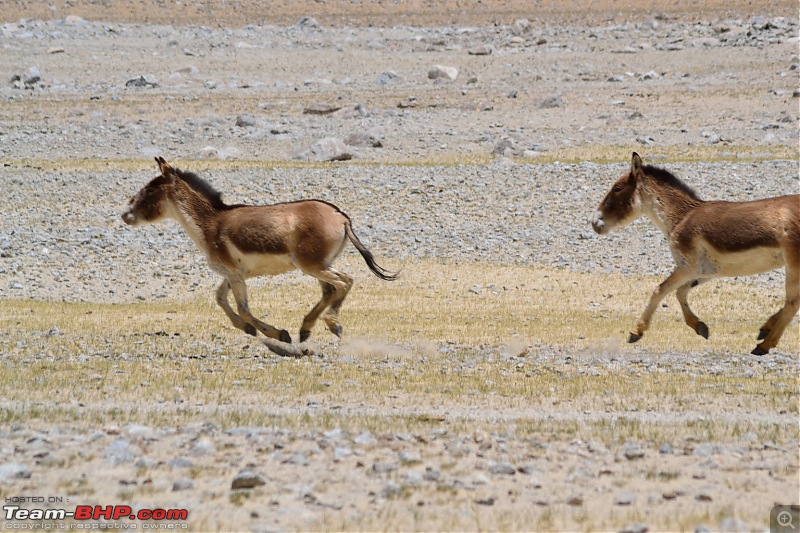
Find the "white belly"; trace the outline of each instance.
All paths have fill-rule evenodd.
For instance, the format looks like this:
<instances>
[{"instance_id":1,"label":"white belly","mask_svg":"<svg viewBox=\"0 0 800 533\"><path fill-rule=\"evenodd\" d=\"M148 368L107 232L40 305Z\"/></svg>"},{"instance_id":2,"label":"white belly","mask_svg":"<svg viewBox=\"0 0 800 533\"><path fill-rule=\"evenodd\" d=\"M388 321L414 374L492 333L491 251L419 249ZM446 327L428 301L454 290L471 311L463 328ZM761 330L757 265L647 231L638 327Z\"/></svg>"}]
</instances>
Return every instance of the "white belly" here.
<instances>
[{"instance_id":1,"label":"white belly","mask_svg":"<svg viewBox=\"0 0 800 533\"><path fill-rule=\"evenodd\" d=\"M289 255L267 254L249 254L243 253L235 247L231 245L231 255L237 269L246 278L261 276L271 276L281 274L292 270L296 268Z\"/></svg>"},{"instance_id":2,"label":"white belly","mask_svg":"<svg viewBox=\"0 0 800 533\"><path fill-rule=\"evenodd\" d=\"M739 252L721 253L714 250L707 250L705 258L702 260L701 271L704 276L713 277L724 277L745 276L759 273L782 267L785 263L783 254L780 248L771 248L761 247Z\"/></svg>"}]
</instances>

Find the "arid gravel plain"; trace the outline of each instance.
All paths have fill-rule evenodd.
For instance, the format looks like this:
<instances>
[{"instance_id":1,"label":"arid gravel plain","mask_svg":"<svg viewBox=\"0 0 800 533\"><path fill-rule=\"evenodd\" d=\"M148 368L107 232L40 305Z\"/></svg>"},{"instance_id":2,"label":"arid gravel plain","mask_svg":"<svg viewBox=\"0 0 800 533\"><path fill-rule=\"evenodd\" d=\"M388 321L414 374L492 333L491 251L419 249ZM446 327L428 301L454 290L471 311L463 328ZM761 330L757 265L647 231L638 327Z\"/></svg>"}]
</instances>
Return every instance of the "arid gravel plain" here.
<instances>
[{"instance_id":1,"label":"arid gravel plain","mask_svg":"<svg viewBox=\"0 0 800 533\"><path fill-rule=\"evenodd\" d=\"M758 326L783 303L783 271L709 283L693 299L713 330L707 342L683 326L674 296L666 300L647 336L635 346L623 341L652 288L673 266L665 239L646 219L608 236L595 235L589 223L598 202L637 152L649 163L669 168L705 198L744 200L798 192L798 6L792 2L588 2L321 2L85 2L0 2L0 497L23 508L75 509L79 504L188 511L181 520L40 520L0 513L2 529L171 526L197 531L768 531L772 505L798 503L798 323L796 317L777 349L762 357L749 356ZM335 203L352 217L355 229L388 269L403 269L397 283L374 281L352 247L339 260L358 280L342 312L345 333L340 342L318 325L313 340L318 357L281 358L232 327L212 299L218 279L177 223L129 228L119 218L130 196L157 174L154 156L206 178L232 203L273 203L312 197ZM255 308L293 333L318 288L314 281L291 274L250 283Z\"/></svg>"}]
</instances>

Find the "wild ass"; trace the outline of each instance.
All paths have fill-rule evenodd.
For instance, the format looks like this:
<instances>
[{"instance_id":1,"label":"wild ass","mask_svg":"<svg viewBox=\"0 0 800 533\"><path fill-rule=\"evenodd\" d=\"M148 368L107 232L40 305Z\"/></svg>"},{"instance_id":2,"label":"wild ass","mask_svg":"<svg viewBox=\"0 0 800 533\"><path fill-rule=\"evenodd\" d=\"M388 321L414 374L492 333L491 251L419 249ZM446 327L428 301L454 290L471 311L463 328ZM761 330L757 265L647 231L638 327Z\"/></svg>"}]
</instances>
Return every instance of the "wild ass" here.
<instances>
[{"instance_id":1,"label":"wild ass","mask_svg":"<svg viewBox=\"0 0 800 533\"><path fill-rule=\"evenodd\" d=\"M630 171L619 178L601 202L592 222L595 232L602 234L629 223L644 214L663 232L669 244L676 266L671 275L656 288L639 320L630 333L628 342L636 342L643 336L660 301L669 293L675 290L686 324L706 339L709 335L708 327L691 310L687 302L687 295L692 287L714 278L751 275L785 266L785 305L762 325L757 338L763 341L750 353L763 356L776 346L785 329L800 308L800 195L790 195L746 202L706 201L699 199L692 189L668 171L643 164L639 154L633 153Z\"/></svg>"},{"instance_id":2,"label":"wild ass","mask_svg":"<svg viewBox=\"0 0 800 533\"><path fill-rule=\"evenodd\" d=\"M370 270L382 280L393 280L397 277L378 265L370 251L364 246L353 231L350 218L332 204L319 200L306 200L262 206L230 205L224 203L219 192L195 174L172 167L160 156L156 161L161 172L130 199L128 210L122 214L123 221L130 225L155 222L164 218L176 219L195 243L206 255L210 268L224 277L216 292L216 300L235 327L255 336L258 330L269 337L291 344L291 337L286 330L280 330L255 318L248 305L245 280L256 276L281 274L296 268L319 280L322 290L322 298L304 318L299 332L300 342L307 340L314 324L321 315L329 330L339 337L343 333L337 315L353 283L352 277L331 267L349 239L361 254ZM228 300L229 291L233 292L239 313L232 309Z\"/></svg>"}]
</instances>

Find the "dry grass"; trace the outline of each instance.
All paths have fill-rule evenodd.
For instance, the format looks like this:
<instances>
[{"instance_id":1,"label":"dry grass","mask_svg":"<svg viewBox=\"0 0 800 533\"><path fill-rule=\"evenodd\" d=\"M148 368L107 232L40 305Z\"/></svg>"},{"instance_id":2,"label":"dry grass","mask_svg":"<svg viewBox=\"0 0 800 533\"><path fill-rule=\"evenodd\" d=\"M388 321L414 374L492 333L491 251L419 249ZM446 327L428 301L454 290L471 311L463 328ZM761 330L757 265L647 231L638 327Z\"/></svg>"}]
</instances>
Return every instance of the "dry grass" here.
<instances>
[{"instance_id":1,"label":"dry grass","mask_svg":"<svg viewBox=\"0 0 800 533\"><path fill-rule=\"evenodd\" d=\"M306 162L282 160L221 160L217 159L193 160L191 165L199 171L232 169L317 168L328 168L345 164L368 167L385 165L418 167L487 165L495 158L489 154L457 153L436 158L400 160L392 159L350 161L346 163L336 162ZM686 162L752 162L778 160L794 160L798 158L798 151L795 147L783 146L758 146L713 145L709 146L665 146L648 148L648 158L663 164ZM56 159L6 159L6 165L14 167L25 167L61 171L80 170L99 171L120 170L129 171L152 170L153 164L152 159L88 159L84 158ZM558 148L542 153L535 158L518 158L516 162L526 164L549 164L555 162L570 164L589 162L601 164L622 162L619 154L629 154L632 148L628 145L593 145L582 147L577 146Z\"/></svg>"},{"instance_id":2,"label":"dry grass","mask_svg":"<svg viewBox=\"0 0 800 533\"><path fill-rule=\"evenodd\" d=\"M0 397L18 399L1 406L0 423L69 421L75 425L139 423L170 425L210 419L224 426L272 424L406 430L441 422L441 407L446 407L453 428L513 428L525 434L541 431L545 422L554 436L588 432L606 441L685 434L687 420L680 416L724 398L740 412L797 412L797 393L792 376L751 368L749 353L760 321L780 305L778 294L753 299L756 289L733 282L701 285L693 299L696 312L710 324L712 340L701 339L685 326L674 301L657 313L651 330L637 346L624 344L627 328L636 318L656 279L589 275L560 270L496 265L413 263L405 266L401 280L390 284L362 275L341 314L346 338L338 345L319 323L313 335L325 357L294 360L271 356L256 340L233 329L213 302L212 292L193 300L119 305L5 300L0 313ZM257 283L251 292L253 309L270 311L269 322L294 330L317 296L314 282L292 275ZM721 439L752 430L781 442L794 434L765 419L736 421L734 415L691 429L710 438ZM718 359L730 360L730 354L742 354L742 365L726 372L713 372ZM785 351L798 346L798 328L790 326L779 347ZM656 421L641 415L651 411L675 414L674 419ZM326 407L311 415L305 405L313 400ZM701 363L684 363L682 353L702 357ZM536 413L564 415L556 423ZM602 413L631 413L621 421Z\"/></svg>"}]
</instances>

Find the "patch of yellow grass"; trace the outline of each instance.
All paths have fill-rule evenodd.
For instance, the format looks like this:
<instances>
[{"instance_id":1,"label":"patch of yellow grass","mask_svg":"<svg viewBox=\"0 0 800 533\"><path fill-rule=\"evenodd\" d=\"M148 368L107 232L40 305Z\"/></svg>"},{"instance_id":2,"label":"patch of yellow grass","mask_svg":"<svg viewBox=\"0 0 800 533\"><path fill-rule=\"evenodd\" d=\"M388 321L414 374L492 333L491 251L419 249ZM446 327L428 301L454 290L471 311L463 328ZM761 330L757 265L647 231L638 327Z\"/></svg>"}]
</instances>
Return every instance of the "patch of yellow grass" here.
<instances>
[{"instance_id":1,"label":"patch of yellow grass","mask_svg":"<svg viewBox=\"0 0 800 533\"><path fill-rule=\"evenodd\" d=\"M369 167L387 165L417 167L486 165L496 159L490 154L462 153L457 152L428 158L404 160L394 158L374 160L353 160L345 162L307 162L288 160L230 160L208 159L192 160L192 168L197 171L235 169L314 168L339 167L345 165ZM685 162L743 162L781 160L797 160L800 154L796 148L789 146L714 146L665 146L648 148L647 157L662 164ZM601 164L626 162L632 150L638 150L634 145L592 145L560 148L545 152L533 158L516 158L517 162L529 164L547 164L558 162L569 164L592 162ZM154 168L153 159L92 159L86 158L26 159L7 159L5 164L15 167L29 167L47 170L82 170L91 171L124 170L129 171L150 170Z\"/></svg>"},{"instance_id":2,"label":"patch of yellow grass","mask_svg":"<svg viewBox=\"0 0 800 533\"><path fill-rule=\"evenodd\" d=\"M401 279L392 283L378 281L351 254L343 258L341 269L358 274L358 280L340 315L346 334L340 345L319 323L312 334L324 356L297 360L274 357L257 341L233 328L213 301L213 291L186 300L117 305L31 301L4 301L0 311L0 398L13 399L0 406L0 422L41 420L45 422L178 424L196 420L213 420L222 425L285 423L291 426L417 428L442 422L441 408L455 429L514 427L523 433L543 431L542 421L525 414L536 408L574 413L632 412L683 412L723 397L745 411L797 412L797 392L791 376L759 371L750 375L707 372L720 352L749 355L758 325L780 305L780 295L752 298L757 289L732 282L702 285L693 296L695 311L708 322L712 336L707 342L684 325L675 298L657 312L651 329L637 345L625 344L626 330L635 320L657 279L578 273L562 270L504 265L415 263L405 265ZM319 295L317 283L296 274L251 284L251 307L273 324L294 332ZM653 425L634 418L629 424L589 418L584 422L568 417L559 422L545 421L553 435L590 431L615 442L633 436L676 434L687 431L683 421ZM775 433L774 424L746 427L721 421L701 431L728 437L749 430ZM661 352L699 354L709 362L671 372L676 356L659 363ZM778 348L785 352L798 347L797 327L789 327ZM326 407L311 415L305 407L311 399ZM633 361L616 369L606 365L611 359ZM779 440L791 437L785 433L772 435Z\"/></svg>"}]
</instances>

